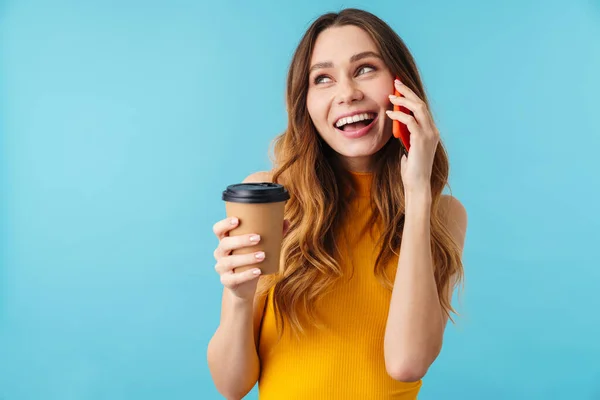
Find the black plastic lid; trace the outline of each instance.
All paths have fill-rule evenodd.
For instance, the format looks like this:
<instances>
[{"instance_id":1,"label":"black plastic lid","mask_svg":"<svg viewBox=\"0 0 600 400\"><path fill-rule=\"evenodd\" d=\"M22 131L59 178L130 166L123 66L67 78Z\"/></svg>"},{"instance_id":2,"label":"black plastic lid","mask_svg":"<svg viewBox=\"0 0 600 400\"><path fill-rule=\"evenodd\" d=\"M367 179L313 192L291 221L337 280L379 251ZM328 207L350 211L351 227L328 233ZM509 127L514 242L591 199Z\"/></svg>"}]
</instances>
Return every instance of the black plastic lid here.
<instances>
[{"instance_id":1,"label":"black plastic lid","mask_svg":"<svg viewBox=\"0 0 600 400\"><path fill-rule=\"evenodd\" d=\"M223 193L222 200L229 202L244 203L271 203L289 200L290 196L285 187L279 184L267 182L262 183L246 183L230 185L227 188Z\"/></svg>"}]
</instances>

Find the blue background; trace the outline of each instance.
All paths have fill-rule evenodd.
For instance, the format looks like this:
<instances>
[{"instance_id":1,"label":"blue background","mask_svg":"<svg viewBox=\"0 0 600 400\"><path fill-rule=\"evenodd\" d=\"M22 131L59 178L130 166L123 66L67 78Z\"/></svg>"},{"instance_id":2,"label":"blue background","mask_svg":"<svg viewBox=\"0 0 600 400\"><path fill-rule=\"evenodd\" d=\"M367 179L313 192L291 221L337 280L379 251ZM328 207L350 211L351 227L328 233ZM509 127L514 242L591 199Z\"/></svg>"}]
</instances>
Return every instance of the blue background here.
<instances>
[{"instance_id":1,"label":"blue background","mask_svg":"<svg viewBox=\"0 0 600 400\"><path fill-rule=\"evenodd\" d=\"M450 158L452 193L463 202L470 216L464 259L467 278L457 325L448 327L444 350L426 377L420 399L600 399L600 283L597 255L600 221L598 215L599 179L600 1L409 2L405 1L351 2L328 1L276 2L120 1L0 1L0 400L59 399L218 399L206 365L206 346L218 323L221 289L212 254L217 244L211 225L225 216L220 191L254 171L269 169L268 143L287 126L284 105L285 78L292 52L309 23L323 12L356 5L382 17L403 37L417 60Z\"/></svg>"}]
</instances>

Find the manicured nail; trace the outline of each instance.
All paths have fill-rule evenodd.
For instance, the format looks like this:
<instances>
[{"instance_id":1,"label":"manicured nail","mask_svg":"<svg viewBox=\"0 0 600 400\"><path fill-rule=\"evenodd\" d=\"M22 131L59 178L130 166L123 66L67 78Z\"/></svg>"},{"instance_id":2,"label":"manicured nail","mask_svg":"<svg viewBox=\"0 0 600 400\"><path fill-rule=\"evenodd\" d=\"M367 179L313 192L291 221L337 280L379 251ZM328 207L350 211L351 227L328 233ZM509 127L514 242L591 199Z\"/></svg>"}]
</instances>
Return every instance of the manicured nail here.
<instances>
[{"instance_id":1,"label":"manicured nail","mask_svg":"<svg viewBox=\"0 0 600 400\"><path fill-rule=\"evenodd\" d=\"M254 275L258 275L261 274L261 270L259 269L256 269L252 270L252 272Z\"/></svg>"},{"instance_id":2,"label":"manicured nail","mask_svg":"<svg viewBox=\"0 0 600 400\"><path fill-rule=\"evenodd\" d=\"M392 94L390 94L389 97L391 99L395 99L398 97Z\"/></svg>"},{"instance_id":3,"label":"manicured nail","mask_svg":"<svg viewBox=\"0 0 600 400\"><path fill-rule=\"evenodd\" d=\"M390 110L386 110L386 114L389 115L393 112Z\"/></svg>"},{"instance_id":4,"label":"manicured nail","mask_svg":"<svg viewBox=\"0 0 600 400\"><path fill-rule=\"evenodd\" d=\"M258 235L254 235L250 237L250 241L254 243L254 242L258 242L260 240L260 236Z\"/></svg>"},{"instance_id":5,"label":"manicured nail","mask_svg":"<svg viewBox=\"0 0 600 400\"><path fill-rule=\"evenodd\" d=\"M265 253L263 252L259 252L255 254L255 258L259 260L261 260L265 258Z\"/></svg>"},{"instance_id":6,"label":"manicured nail","mask_svg":"<svg viewBox=\"0 0 600 400\"><path fill-rule=\"evenodd\" d=\"M231 219L230 222L231 225L236 225L238 223L238 219L234 217L234 218Z\"/></svg>"}]
</instances>

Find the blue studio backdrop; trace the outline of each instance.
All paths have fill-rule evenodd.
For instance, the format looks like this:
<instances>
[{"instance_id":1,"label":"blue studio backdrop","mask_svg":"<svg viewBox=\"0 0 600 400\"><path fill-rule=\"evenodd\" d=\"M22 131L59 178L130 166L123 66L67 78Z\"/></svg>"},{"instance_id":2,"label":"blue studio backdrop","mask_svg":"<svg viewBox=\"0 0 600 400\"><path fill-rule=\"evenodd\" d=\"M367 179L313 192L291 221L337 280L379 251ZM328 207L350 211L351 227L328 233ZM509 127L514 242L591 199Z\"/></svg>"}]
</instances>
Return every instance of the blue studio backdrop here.
<instances>
[{"instance_id":1,"label":"blue studio backdrop","mask_svg":"<svg viewBox=\"0 0 600 400\"><path fill-rule=\"evenodd\" d=\"M348 3L325 0L290 1L72 1L0 0L0 400L219 399L206 364L206 346L219 321L221 286L214 268L212 224L226 216L220 191L255 171L269 169L268 146L286 126L284 100L285 78L293 50L310 22L323 12L358 6L381 16L401 35L415 56L450 160L452 189L470 214L464 257L466 280L456 325L448 325L443 351L425 378L420 399L600 399L600 318L598 245L600 225L598 213L599 183L600 1L369 1ZM247 398L257 399L256 387Z\"/></svg>"}]
</instances>

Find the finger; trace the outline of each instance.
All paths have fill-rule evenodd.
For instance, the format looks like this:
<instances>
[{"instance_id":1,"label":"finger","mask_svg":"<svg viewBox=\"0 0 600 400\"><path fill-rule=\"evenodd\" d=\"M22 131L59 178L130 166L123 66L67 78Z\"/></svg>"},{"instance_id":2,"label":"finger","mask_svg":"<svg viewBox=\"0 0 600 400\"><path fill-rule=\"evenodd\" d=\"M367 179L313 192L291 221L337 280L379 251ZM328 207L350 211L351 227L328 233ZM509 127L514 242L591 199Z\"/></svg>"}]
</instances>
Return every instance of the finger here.
<instances>
[{"instance_id":1,"label":"finger","mask_svg":"<svg viewBox=\"0 0 600 400\"><path fill-rule=\"evenodd\" d=\"M225 286L229 288L235 288L240 285L255 279L261 275L261 270L257 268L258 269L251 269L244 271L240 273L226 273L221 276L221 283Z\"/></svg>"},{"instance_id":2,"label":"finger","mask_svg":"<svg viewBox=\"0 0 600 400\"><path fill-rule=\"evenodd\" d=\"M412 101L416 102L420 102L424 103L422 99L417 95L416 95L414 91L400 81L396 79L394 82L394 87L405 97Z\"/></svg>"},{"instance_id":3,"label":"finger","mask_svg":"<svg viewBox=\"0 0 600 400\"><path fill-rule=\"evenodd\" d=\"M420 128L415 118L415 117L400 111L391 111L389 110L385 112L391 119L400 121L406 125L411 133L411 134L420 132Z\"/></svg>"},{"instance_id":4,"label":"finger","mask_svg":"<svg viewBox=\"0 0 600 400\"><path fill-rule=\"evenodd\" d=\"M389 97L392 104L397 105L404 106L414 112L415 109L417 109L417 103L405 97L393 95L394 94L390 94Z\"/></svg>"},{"instance_id":5,"label":"finger","mask_svg":"<svg viewBox=\"0 0 600 400\"><path fill-rule=\"evenodd\" d=\"M213 229L214 234L218 237L219 240L226 236L228 232L236 227L239 223L239 219L235 217L230 217L217 222L214 224Z\"/></svg>"},{"instance_id":6,"label":"finger","mask_svg":"<svg viewBox=\"0 0 600 400\"><path fill-rule=\"evenodd\" d=\"M428 126L430 123L430 116L428 110L426 106L423 102L416 102L405 97L397 96L393 95L389 95L390 100L392 104L405 107L413 113L416 118L418 123L422 126Z\"/></svg>"},{"instance_id":7,"label":"finger","mask_svg":"<svg viewBox=\"0 0 600 400\"><path fill-rule=\"evenodd\" d=\"M229 254L233 250L245 247L249 247L255 245L260 242L260 235L252 234L245 234L247 235L227 236L222 238L217 248L214 253L214 257L218 260L223 257Z\"/></svg>"},{"instance_id":8,"label":"finger","mask_svg":"<svg viewBox=\"0 0 600 400\"><path fill-rule=\"evenodd\" d=\"M236 268L252 265L262 262L265 258L265 253L261 251L248 254L238 255L232 255L220 258L216 264L215 269L217 273L222 274L230 272Z\"/></svg>"}]
</instances>

